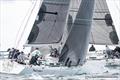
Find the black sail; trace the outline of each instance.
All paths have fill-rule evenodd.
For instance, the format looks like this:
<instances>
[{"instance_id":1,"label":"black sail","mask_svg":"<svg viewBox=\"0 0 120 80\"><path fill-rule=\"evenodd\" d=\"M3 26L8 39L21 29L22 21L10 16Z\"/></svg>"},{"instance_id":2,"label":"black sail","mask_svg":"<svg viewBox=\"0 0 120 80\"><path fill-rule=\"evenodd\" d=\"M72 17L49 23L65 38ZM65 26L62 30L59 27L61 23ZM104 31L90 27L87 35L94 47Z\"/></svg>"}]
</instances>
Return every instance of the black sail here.
<instances>
[{"instance_id":1,"label":"black sail","mask_svg":"<svg viewBox=\"0 0 120 80\"><path fill-rule=\"evenodd\" d=\"M79 7L78 13L76 17L75 21L72 27L72 29L69 35L65 45L61 53L60 59L59 61L64 63L65 65L66 66L82 64L84 63L87 51L87 48L89 43L89 39L91 28L92 19L94 4L94 0L82 0L82 1Z\"/></svg>"}]
</instances>

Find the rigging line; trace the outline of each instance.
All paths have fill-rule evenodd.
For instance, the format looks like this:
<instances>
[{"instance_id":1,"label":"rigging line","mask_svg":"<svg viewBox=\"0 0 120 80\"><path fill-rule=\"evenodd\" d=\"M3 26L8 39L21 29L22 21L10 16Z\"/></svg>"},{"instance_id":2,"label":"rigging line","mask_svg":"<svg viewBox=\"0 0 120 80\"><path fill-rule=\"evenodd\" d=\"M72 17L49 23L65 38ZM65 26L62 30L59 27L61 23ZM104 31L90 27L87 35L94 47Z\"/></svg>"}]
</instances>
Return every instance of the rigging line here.
<instances>
[{"instance_id":1,"label":"rigging line","mask_svg":"<svg viewBox=\"0 0 120 80\"><path fill-rule=\"evenodd\" d=\"M94 38L92 33L91 31L91 36L93 43L94 45L95 43Z\"/></svg>"},{"instance_id":2,"label":"rigging line","mask_svg":"<svg viewBox=\"0 0 120 80\"><path fill-rule=\"evenodd\" d=\"M16 47L18 47L18 46L23 35L28 22L30 18L31 14L30 14L28 18L24 28L22 32L22 34L21 34ZM34 9L36 4L37 4L37 0L34 5L32 11L31 9L31 13L32 13Z\"/></svg>"}]
</instances>

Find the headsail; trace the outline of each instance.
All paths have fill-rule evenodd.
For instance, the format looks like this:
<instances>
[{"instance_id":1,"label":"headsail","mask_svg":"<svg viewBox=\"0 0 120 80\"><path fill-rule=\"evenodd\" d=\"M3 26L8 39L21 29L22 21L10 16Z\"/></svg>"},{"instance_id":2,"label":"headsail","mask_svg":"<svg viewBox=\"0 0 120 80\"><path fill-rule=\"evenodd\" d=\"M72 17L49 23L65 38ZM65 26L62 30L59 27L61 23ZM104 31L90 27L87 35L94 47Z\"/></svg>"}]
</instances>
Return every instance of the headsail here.
<instances>
[{"instance_id":1,"label":"headsail","mask_svg":"<svg viewBox=\"0 0 120 80\"><path fill-rule=\"evenodd\" d=\"M70 65L74 65L83 64L85 60L85 56L86 56L89 39L89 35L91 30L91 25L93 12L94 4L94 0L82 0L81 4L80 4L78 12L74 23L73 24L72 29L69 35L65 45L61 53L60 59L59 61L64 63L64 64L69 66Z\"/></svg>"},{"instance_id":2,"label":"headsail","mask_svg":"<svg viewBox=\"0 0 120 80\"><path fill-rule=\"evenodd\" d=\"M120 0L106 0L108 6L109 12L110 10L111 17L112 17L115 28L116 31L119 39L119 43L120 41Z\"/></svg>"}]
</instances>

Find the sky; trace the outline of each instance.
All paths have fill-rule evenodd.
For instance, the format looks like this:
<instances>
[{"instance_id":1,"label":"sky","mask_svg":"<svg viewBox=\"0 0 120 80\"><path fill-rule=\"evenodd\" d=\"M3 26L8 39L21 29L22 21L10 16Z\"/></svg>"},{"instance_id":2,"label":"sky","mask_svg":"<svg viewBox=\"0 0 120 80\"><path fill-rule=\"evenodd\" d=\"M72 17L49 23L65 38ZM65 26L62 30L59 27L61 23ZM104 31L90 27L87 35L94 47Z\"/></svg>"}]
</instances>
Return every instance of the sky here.
<instances>
[{"instance_id":1,"label":"sky","mask_svg":"<svg viewBox=\"0 0 120 80\"><path fill-rule=\"evenodd\" d=\"M1 2L0 0L0 50L5 50L10 47L15 47L17 40L20 35L19 36L20 31L22 32L21 30L23 29L24 21L26 21L26 17L30 16L28 14L35 3L34 4L33 0L11 0L13 1L5 0L7 1L2 0Z\"/></svg>"}]
</instances>

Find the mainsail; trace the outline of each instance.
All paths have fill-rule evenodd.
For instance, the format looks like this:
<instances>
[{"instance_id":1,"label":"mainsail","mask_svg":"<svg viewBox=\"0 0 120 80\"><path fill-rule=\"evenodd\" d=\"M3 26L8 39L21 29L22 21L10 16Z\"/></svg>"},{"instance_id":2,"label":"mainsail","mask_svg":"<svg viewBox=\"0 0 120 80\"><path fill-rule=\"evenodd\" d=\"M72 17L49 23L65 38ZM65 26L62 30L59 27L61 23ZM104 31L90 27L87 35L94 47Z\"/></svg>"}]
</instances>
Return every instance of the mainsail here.
<instances>
[{"instance_id":1,"label":"mainsail","mask_svg":"<svg viewBox=\"0 0 120 80\"><path fill-rule=\"evenodd\" d=\"M66 24L68 13L69 8L70 0L44 0L44 1L41 8L40 9L38 15L39 19L35 21L33 28L29 36L28 40L28 44L50 44L59 43L61 41L63 34L64 28Z\"/></svg>"}]
</instances>

